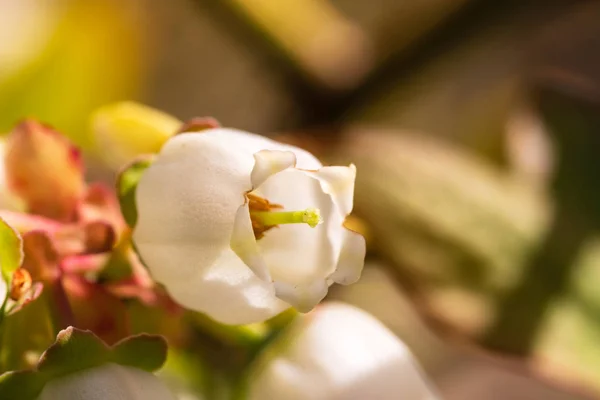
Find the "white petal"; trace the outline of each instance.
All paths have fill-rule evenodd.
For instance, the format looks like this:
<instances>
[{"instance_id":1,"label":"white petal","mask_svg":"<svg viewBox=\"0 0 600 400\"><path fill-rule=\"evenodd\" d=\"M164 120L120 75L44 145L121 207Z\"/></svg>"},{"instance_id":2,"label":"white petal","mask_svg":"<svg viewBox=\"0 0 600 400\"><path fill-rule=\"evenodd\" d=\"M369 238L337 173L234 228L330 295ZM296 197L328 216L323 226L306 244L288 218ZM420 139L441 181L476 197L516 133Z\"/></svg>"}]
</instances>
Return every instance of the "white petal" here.
<instances>
[{"instance_id":1,"label":"white petal","mask_svg":"<svg viewBox=\"0 0 600 400\"><path fill-rule=\"evenodd\" d=\"M353 208L353 202L356 173L356 168L352 163L349 167L337 166L331 166L323 167L316 171L305 171L305 173L319 180L323 191L331 196L334 203L337 207L339 211L344 217L350 214Z\"/></svg>"},{"instance_id":2,"label":"white petal","mask_svg":"<svg viewBox=\"0 0 600 400\"><path fill-rule=\"evenodd\" d=\"M217 140L207 133L192 133L177 136L167 142L154 164L147 169L139 182L136 193L138 218L133 237L139 253L155 279L163 283L189 279L211 265L229 245L238 208L245 202L244 193L251 188L250 175L254 162L253 157L236 147L231 147L227 141Z\"/></svg>"},{"instance_id":3,"label":"white petal","mask_svg":"<svg viewBox=\"0 0 600 400\"><path fill-rule=\"evenodd\" d=\"M192 279L166 285L166 289L177 302L187 308L205 313L219 322L236 325L260 322L274 316L290 306L276 297L273 285L258 278L242 261L233 251L227 250L205 273Z\"/></svg>"},{"instance_id":4,"label":"white petal","mask_svg":"<svg viewBox=\"0 0 600 400\"><path fill-rule=\"evenodd\" d=\"M230 243L231 248L236 255L249 267L256 276L265 281L271 283L271 277L268 269L259 251L252 227L248 204L240 206L236 215L234 227Z\"/></svg>"},{"instance_id":5,"label":"white petal","mask_svg":"<svg viewBox=\"0 0 600 400\"><path fill-rule=\"evenodd\" d=\"M328 290L328 285L325 279L316 279L311 282L303 284L295 285L280 281L274 281L275 292L277 297L292 305L300 312L308 312L314 308L327 294Z\"/></svg>"},{"instance_id":6,"label":"white petal","mask_svg":"<svg viewBox=\"0 0 600 400\"><path fill-rule=\"evenodd\" d=\"M253 154L263 150L289 151L294 153L296 157L296 167L308 170L316 170L322 167L322 165L317 158L307 151L297 147L272 140L263 136L258 135L238 130L226 128L220 128L211 130L203 131L202 134L209 134L216 137L232 146L243 148L248 153Z\"/></svg>"},{"instance_id":7,"label":"white petal","mask_svg":"<svg viewBox=\"0 0 600 400\"><path fill-rule=\"evenodd\" d=\"M275 283L277 296L291 304L300 311L307 312L326 296L328 283L338 282L347 284L355 282L360 277L365 255L365 244L362 236L348 231L342 227L343 219L351 210L356 170L353 165L349 167L324 167L316 171L289 169L270 177L255 192L289 210L299 210L309 208L319 208L324 219L324 223L315 228L304 225L283 225L268 231L258 244Z\"/></svg>"},{"instance_id":8,"label":"white petal","mask_svg":"<svg viewBox=\"0 0 600 400\"><path fill-rule=\"evenodd\" d=\"M97 400L116 399L139 400L174 400L175 398L160 379L148 372L135 368L109 363L100 366L77 372L51 380L44 388L37 400L55 400L59 399L80 400Z\"/></svg>"},{"instance_id":9,"label":"white petal","mask_svg":"<svg viewBox=\"0 0 600 400\"><path fill-rule=\"evenodd\" d=\"M338 303L326 303L293 324L272 347L263 353L250 377L249 400L309 398L307 388L319 387L319 395L314 399L327 400L395 400L399 399L414 400L432 400L438 397L406 346L382 324L370 315L354 307Z\"/></svg>"},{"instance_id":10,"label":"white petal","mask_svg":"<svg viewBox=\"0 0 600 400\"><path fill-rule=\"evenodd\" d=\"M348 229L344 229L343 237L343 241L337 266L335 272L330 275L329 278L336 283L346 285L352 284L358 281L362 272L366 251L366 243L364 237L361 235Z\"/></svg>"},{"instance_id":11,"label":"white petal","mask_svg":"<svg viewBox=\"0 0 600 400\"><path fill-rule=\"evenodd\" d=\"M284 210L303 210L309 208L318 208L324 220L323 223L314 228L304 224L281 225L266 232L263 238L258 241L258 245L274 280L285 282L292 285L300 284L305 285L316 279L324 279L335 270L339 250L335 248L329 235L330 225L335 224L341 226L342 220L335 221L330 218L335 215L331 198L323 192L318 181L300 171L293 169L288 169L271 177L254 192L273 202L284 206Z\"/></svg>"},{"instance_id":12,"label":"white petal","mask_svg":"<svg viewBox=\"0 0 600 400\"><path fill-rule=\"evenodd\" d=\"M291 167L295 166L296 162L296 157L294 153L290 151L262 150L254 154L255 164L251 174L251 179L253 187L255 188L259 186L272 175Z\"/></svg>"}]
</instances>

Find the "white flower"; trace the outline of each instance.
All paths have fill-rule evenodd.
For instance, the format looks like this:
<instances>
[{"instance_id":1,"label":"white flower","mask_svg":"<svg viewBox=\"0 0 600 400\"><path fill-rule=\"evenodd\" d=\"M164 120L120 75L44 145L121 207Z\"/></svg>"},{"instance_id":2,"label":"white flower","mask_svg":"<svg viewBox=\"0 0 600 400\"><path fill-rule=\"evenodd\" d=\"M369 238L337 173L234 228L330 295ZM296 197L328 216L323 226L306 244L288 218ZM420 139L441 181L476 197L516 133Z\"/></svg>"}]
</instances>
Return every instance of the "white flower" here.
<instances>
[{"instance_id":1,"label":"white flower","mask_svg":"<svg viewBox=\"0 0 600 400\"><path fill-rule=\"evenodd\" d=\"M248 379L249 400L273 399L279 400L434 400L438 397L406 346L378 320L360 309L341 303L327 303L320 306L311 313L296 320L261 357Z\"/></svg>"},{"instance_id":2,"label":"white flower","mask_svg":"<svg viewBox=\"0 0 600 400\"><path fill-rule=\"evenodd\" d=\"M77 372L52 380L46 384L37 400L56 400L60 399L79 400L104 400L108 399L137 400L174 400L174 398L162 381L151 373L135 368L111 363Z\"/></svg>"},{"instance_id":3,"label":"white flower","mask_svg":"<svg viewBox=\"0 0 600 400\"><path fill-rule=\"evenodd\" d=\"M349 284L358 280L364 263L365 245L363 237L344 228L342 223L353 207L355 167L323 167L317 159L306 151L245 132L220 128L175 136L167 142L154 162L143 175L136 190L138 218L133 237L139 253L155 279L163 284L174 299L184 306L207 314L218 321L231 324L240 324L263 321L292 306L303 312L309 311L324 298L331 283Z\"/></svg>"}]
</instances>

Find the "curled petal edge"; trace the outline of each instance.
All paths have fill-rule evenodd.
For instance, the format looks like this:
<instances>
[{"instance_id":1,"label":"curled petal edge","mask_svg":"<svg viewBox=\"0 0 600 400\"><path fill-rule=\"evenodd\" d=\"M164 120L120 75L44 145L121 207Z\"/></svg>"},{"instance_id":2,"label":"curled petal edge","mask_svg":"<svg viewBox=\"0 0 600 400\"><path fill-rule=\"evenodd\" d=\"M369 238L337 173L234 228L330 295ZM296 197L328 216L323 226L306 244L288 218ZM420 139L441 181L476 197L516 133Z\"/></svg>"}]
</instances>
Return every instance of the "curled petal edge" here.
<instances>
[{"instance_id":1,"label":"curled petal edge","mask_svg":"<svg viewBox=\"0 0 600 400\"><path fill-rule=\"evenodd\" d=\"M364 237L360 234L344 227L344 236L336 270L328 277L328 281L344 285L348 285L356 283L360 278L366 253L366 242Z\"/></svg>"},{"instance_id":2,"label":"curled petal edge","mask_svg":"<svg viewBox=\"0 0 600 400\"><path fill-rule=\"evenodd\" d=\"M356 173L356 168L354 164L350 164L348 167L340 166L326 166L314 171L302 170L305 174L318 180L324 193L330 195L334 204L338 209L343 218L350 214L353 208L353 202Z\"/></svg>"},{"instance_id":3,"label":"curled petal edge","mask_svg":"<svg viewBox=\"0 0 600 400\"><path fill-rule=\"evenodd\" d=\"M271 176L288 168L295 167L297 160L296 156L292 151L269 150L261 150L253 155L255 160L255 164L251 172L251 180L253 189L255 189L267 180Z\"/></svg>"}]
</instances>

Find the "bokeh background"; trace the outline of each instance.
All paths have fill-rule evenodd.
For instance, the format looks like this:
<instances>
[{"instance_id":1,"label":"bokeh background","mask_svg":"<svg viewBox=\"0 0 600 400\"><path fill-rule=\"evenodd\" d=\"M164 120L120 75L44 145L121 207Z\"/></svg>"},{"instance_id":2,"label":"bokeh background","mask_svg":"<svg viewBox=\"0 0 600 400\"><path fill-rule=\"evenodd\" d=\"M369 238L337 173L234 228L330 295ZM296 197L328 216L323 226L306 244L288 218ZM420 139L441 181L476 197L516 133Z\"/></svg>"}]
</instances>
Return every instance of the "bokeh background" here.
<instances>
[{"instance_id":1,"label":"bokeh background","mask_svg":"<svg viewBox=\"0 0 600 400\"><path fill-rule=\"evenodd\" d=\"M89 114L98 107L114 101L135 100L163 110L183 120L198 116L213 116L225 125L276 137L306 147L330 162L354 162L358 168L355 223L368 237L369 255L362 279L354 286L333 289L330 297L356 304L377 316L409 345L446 399L594 399L600 392L600 101L600 1L551 0L492 1L480 0L85 0L0 0L0 131L7 133L19 118L35 117L55 126L84 148L92 164L89 174L111 176L90 131Z\"/></svg>"}]
</instances>

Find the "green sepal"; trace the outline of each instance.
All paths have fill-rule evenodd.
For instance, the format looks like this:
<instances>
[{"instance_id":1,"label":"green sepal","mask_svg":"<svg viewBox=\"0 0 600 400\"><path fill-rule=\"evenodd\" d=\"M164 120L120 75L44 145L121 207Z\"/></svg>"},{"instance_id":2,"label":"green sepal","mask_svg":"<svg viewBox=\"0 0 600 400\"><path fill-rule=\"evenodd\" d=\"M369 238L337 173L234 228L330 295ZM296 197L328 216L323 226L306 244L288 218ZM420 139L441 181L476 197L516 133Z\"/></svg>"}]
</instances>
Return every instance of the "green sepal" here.
<instances>
[{"instance_id":1,"label":"green sepal","mask_svg":"<svg viewBox=\"0 0 600 400\"><path fill-rule=\"evenodd\" d=\"M137 221L137 214L135 194L138 183L146 169L152 164L154 156L149 155L138 158L122 169L118 176L116 184L117 193L122 214L125 220L130 227L133 228Z\"/></svg>"},{"instance_id":2,"label":"green sepal","mask_svg":"<svg viewBox=\"0 0 600 400\"><path fill-rule=\"evenodd\" d=\"M133 367L147 371L152 372L160 368L166 360L167 354L167 343L161 336L142 334L128 337L111 347L107 345L92 332L70 327L59 332L55 342L43 353L36 368L29 371L11 371L0 375L0 393L7 398L17 398L21 400L34 400L41 392L45 384L51 380L80 371L109 363L113 363Z\"/></svg>"}]
</instances>

